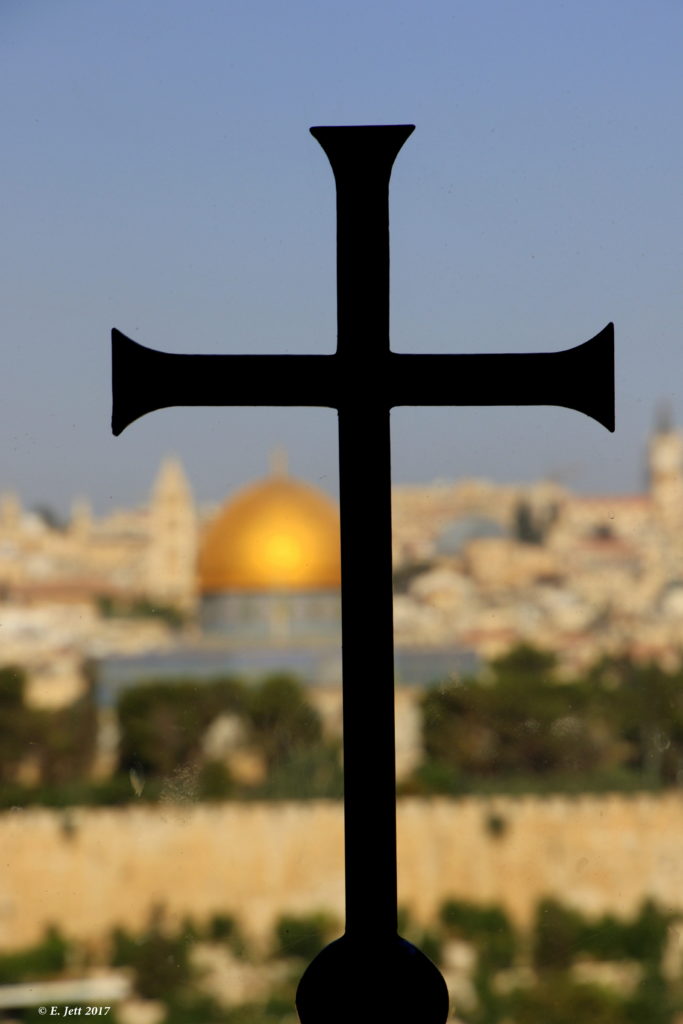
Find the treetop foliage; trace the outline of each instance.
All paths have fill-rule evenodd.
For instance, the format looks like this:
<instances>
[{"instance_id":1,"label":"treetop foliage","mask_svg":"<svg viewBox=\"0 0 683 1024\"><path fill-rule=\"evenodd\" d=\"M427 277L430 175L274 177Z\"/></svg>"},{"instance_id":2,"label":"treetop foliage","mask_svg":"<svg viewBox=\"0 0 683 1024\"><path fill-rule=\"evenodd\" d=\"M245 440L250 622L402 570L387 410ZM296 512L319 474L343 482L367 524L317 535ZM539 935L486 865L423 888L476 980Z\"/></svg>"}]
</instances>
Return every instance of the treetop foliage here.
<instances>
[{"instance_id":1,"label":"treetop foliage","mask_svg":"<svg viewBox=\"0 0 683 1024\"><path fill-rule=\"evenodd\" d=\"M425 763L414 776L414 791L428 792L433 785L442 792L474 792L480 784L492 784L497 780L522 792L526 779L530 789L538 791L544 784L578 790L582 788L651 789L680 783L683 776L683 671L668 672L655 663L639 664L627 659L602 659L583 678L569 681L558 678L554 655L522 646L493 661L485 683L472 679L429 690L422 700Z\"/></svg>"}]
</instances>

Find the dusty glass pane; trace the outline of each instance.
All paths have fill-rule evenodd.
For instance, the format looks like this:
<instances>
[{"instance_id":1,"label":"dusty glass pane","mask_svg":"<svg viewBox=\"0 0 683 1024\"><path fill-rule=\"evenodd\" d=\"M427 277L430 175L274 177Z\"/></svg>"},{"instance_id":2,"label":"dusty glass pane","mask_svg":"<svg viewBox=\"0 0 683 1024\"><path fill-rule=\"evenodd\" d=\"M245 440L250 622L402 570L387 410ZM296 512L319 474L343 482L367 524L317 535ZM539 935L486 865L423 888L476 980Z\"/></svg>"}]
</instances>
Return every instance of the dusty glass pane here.
<instances>
[{"instance_id":1,"label":"dusty glass pane","mask_svg":"<svg viewBox=\"0 0 683 1024\"><path fill-rule=\"evenodd\" d=\"M613 319L617 327L617 434L564 410L401 410L393 414L400 928L443 966L457 1018L468 1022L673 1019L680 1012L679 865L681 550L680 245L679 10L519 8L436 4L424 11L350 3L337 11L290 7L70 1L59 5L3 5L3 218L0 575L0 1015L36 1017L39 1006L106 1007L124 1024L180 1020L291 1021L294 981L320 945L344 928L338 631L329 506L310 505L337 496L335 416L317 411L163 410L111 438L109 332L113 325L146 346L180 352L331 352L335 334L334 182L308 125L415 121L418 129L398 159L392 185L392 332L394 349L414 352L550 350L579 345ZM308 545L323 543L305 580L292 563L290 542L244 536L256 513L231 510L212 542L209 521L242 488L256 486L282 516L283 478L295 482ZM224 544L245 557L220 570Z\"/></svg>"}]
</instances>

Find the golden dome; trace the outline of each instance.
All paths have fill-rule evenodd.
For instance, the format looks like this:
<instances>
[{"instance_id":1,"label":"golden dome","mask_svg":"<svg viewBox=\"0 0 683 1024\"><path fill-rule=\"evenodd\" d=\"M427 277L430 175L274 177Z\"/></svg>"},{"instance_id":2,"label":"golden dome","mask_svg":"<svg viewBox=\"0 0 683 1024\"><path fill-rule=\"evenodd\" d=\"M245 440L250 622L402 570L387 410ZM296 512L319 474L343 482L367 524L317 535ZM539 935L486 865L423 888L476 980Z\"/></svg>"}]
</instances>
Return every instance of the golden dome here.
<instances>
[{"instance_id":1,"label":"golden dome","mask_svg":"<svg viewBox=\"0 0 683 1024\"><path fill-rule=\"evenodd\" d=\"M317 489L278 474L243 489L227 503L207 527L200 547L199 564L199 582L202 592L289 590L319 590L337 588L340 584L339 515L334 502Z\"/></svg>"}]
</instances>

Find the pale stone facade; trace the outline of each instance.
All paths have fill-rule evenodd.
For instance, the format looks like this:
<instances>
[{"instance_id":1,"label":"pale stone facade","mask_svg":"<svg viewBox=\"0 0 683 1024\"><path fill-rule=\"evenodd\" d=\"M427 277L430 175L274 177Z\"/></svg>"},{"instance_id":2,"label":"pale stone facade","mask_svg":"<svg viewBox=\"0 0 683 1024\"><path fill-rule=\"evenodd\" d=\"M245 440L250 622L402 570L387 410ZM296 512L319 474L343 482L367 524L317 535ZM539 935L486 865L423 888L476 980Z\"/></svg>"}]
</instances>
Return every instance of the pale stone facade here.
<instances>
[{"instance_id":1,"label":"pale stone facade","mask_svg":"<svg viewBox=\"0 0 683 1024\"><path fill-rule=\"evenodd\" d=\"M183 799L179 784L174 799L155 807L53 811L17 811L0 814L0 842L4 866L0 878L0 949L23 947L39 939L47 924L57 922L68 937L98 939L118 923L132 929L144 928L154 907L165 906L172 922L192 914L198 921L220 911L238 915L249 935L266 944L277 915L328 910L344 921L343 805L322 800L307 803L195 805ZM518 924L528 925L538 900L550 895L589 914L633 915L644 898L651 897L669 911L683 911L683 800L678 792L663 796L582 797L400 800L398 808L399 901L424 925L432 921L444 899L457 898L503 905Z\"/></svg>"}]
</instances>

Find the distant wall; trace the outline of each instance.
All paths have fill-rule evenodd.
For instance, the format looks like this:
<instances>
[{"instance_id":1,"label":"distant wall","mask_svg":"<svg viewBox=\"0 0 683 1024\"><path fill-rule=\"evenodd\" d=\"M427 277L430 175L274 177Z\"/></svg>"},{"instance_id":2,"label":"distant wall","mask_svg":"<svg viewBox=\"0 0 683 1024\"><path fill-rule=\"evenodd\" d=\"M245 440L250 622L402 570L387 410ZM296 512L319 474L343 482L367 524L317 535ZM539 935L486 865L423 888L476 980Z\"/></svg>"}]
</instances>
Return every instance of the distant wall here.
<instances>
[{"instance_id":1,"label":"distant wall","mask_svg":"<svg viewBox=\"0 0 683 1024\"><path fill-rule=\"evenodd\" d=\"M17 810L0 815L0 947L9 948L34 942L49 922L58 922L65 933L77 937L98 937L118 923L134 928L144 926L153 905L163 904L175 919L189 913L201 919L219 910L236 913L254 937L267 935L277 914L327 908L343 917L343 814L341 805L325 801L307 803L141 806L121 809ZM539 896L551 894L588 912L630 913L647 894L668 907L683 909L683 798L674 796L526 798L402 800L399 805L399 900L426 922L449 895L503 903L518 921L527 921Z\"/></svg>"}]
</instances>

